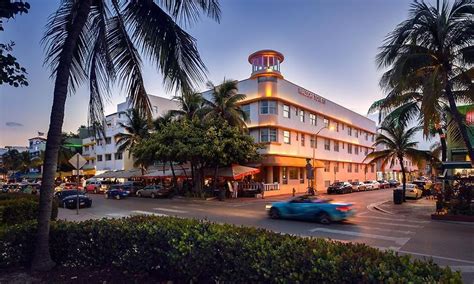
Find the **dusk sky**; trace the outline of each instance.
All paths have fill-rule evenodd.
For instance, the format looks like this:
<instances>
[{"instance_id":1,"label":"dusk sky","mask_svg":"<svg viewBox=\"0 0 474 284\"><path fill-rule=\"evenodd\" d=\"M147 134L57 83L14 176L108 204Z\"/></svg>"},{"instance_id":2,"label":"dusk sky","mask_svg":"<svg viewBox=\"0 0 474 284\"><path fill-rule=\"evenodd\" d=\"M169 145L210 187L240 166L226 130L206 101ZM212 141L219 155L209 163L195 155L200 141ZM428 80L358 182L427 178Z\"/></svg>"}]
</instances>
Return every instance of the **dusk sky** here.
<instances>
[{"instance_id":1,"label":"dusk sky","mask_svg":"<svg viewBox=\"0 0 474 284\"><path fill-rule=\"evenodd\" d=\"M280 68L285 78L343 106L365 115L370 104L384 95L377 84L381 73L376 66L374 58L386 34L407 17L410 1L404 0L291 0L221 0L222 19L221 24L205 19L187 30L196 38L201 56L209 71L208 79L217 84L225 78L241 80L250 77L251 67L247 61L248 54L261 49L274 49L283 53L286 57ZM54 81L50 77L50 70L43 65L44 53L40 41L43 35L48 16L57 9L60 1L46 0L29 0L31 11L5 23L5 31L0 34L0 42L15 41L14 53L19 61L28 71L29 86L20 88L5 86L0 87L0 146L11 145L27 145L27 139L36 135L38 131L47 132L51 107ZM74 131L80 126L87 123L88 88L83 87L68 98L63 130ZM161 74L143 58L145 83L148 93L166 97L175 95L163 91ZM114 112L116 104L125 100L125 93L117 89L106 107L106 114Z\"/></svg>"}]
</instances>

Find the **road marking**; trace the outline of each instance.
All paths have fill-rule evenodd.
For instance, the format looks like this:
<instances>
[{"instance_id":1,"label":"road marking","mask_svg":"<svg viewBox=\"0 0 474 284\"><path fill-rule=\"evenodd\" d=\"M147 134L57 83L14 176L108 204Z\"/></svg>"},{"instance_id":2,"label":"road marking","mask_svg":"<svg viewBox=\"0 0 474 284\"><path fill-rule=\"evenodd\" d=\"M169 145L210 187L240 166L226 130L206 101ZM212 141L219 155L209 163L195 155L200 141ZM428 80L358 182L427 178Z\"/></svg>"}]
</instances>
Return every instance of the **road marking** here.
<instances>
[{"instance_id":1,"label":"road marking","mask_svg":"<svg viewBox=\"0 0 474 284\"><path fill-rule=\"evenodd\" d=\"M363 211L365 212L357 213L356 212L356 216L361 216L365 215L369 213L369 211Z\"/></svg>"},{"instance_id":2,"label":"road marking","mask_svg":"<svg viewBox=\"0 0 474 284\"><path fill-rule=\"evenodd\" d=\"M455 271L459 271L463 273L474 273L474 266L453 266L449 265L450 269Z\"/></svg>"},{"instance_id":3,"label":"road marking","mask_svg":"<svg viewBox=\"0 0 474 284\"><path fill-rule=\"evenodd\" d=\"M376 239L391 241L392 241L401 246L402 246L407 243L410 239L410 238L385 236L381 235L372 234L356 232L352 231L340 230L321 228L315 228L308 231L315 232L322 232L340 234L353 236L369 238Z\"/></svg>"},{"instance_id":4,"label":"road marking","mask_svg":"<svg viewBox=\"0 0 474 284\"><path fill-rule=\"evenodd\" d=\"M364 216L361 218L371 218L376 219L387 220L401 222L417 223L422 224L430 223L430 221L415 220L401 219L391 218L375 216ZM360 214L359 215L360 217Z\"/></svg>"},{"instance_id":5,"label":"road marking","mask_svg":"<svg viewBox=\"0 0 474 284\"><path fill-rule=\"evenodd\" d=\"M188 213L188 211L179 210L177 209L161 208L153 208L153 210L162 211L176 213Z\"/></svg>"},{"instance_id":6,"label":"road marking","mask_svg":"<svg viewBox=\"0 0 474 284\"><path fill-rule=\"evenodd\" d=\"M414 255L427 257L432 258L440 259L453 261L466 263L470 264L474 264L474 261L468 260L459 259L447 257L433 255L420 253L413 252L400 250L399 252L405 254L409 254Z\"/></svg>"},{"instance_id":7,"label":"road marking","mask_svg":"<svg viewBox=\"0 0 474 284\"><path fill-rule=\"evenodd\" d=\"M158 213L146 211L136 210L131 211L132 214L137 215L146 215L163 216L167 216L169 215Z\"/></svg>"},{"instance_id":8,"label":"road marking","mask_svg":"<svg viewBox=\"0 0 474 284\"><path fill-rule=\"evenodd\" d=\"M109 214L104 214L108 217L115 218L121 218L130 216L127 214L115 213L111 213Z\"/></svg>"},{"instance_id":9,"label":"road marking","mask_svg":"<svg viewBox=\"0 0 474 284\"><path fill-rule=\"evenodd\" d=\"M360 223L380 224L385 225L396 226L412 228L422 228L423 226L407 224L399 224L383 222L379 222L368 220L352 219L352 221L351 222L355 224Z\"/></svg>"},{"instance_id":10,"label":"road marking","mask_svg":"<svg viewBox=\"0 0 474 284\"><path fill-rule=\"evenodd\" d=\"M394 233L407 234L413 234L416 232L408 231L398 230L388 229L376 227L365 226L361 225L357 225L357 228L362 228L372 230L387 232Z\"/></svg>"}]
</instances>

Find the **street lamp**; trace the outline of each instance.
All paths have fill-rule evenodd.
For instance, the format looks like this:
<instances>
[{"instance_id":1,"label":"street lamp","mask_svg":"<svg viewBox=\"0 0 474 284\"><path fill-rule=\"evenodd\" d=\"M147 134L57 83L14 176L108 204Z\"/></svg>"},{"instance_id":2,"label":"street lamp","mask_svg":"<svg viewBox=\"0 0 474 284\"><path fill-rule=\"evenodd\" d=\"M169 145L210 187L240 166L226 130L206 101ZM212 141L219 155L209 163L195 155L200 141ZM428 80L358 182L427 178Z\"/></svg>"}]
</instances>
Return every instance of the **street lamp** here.
<instances>
[{"instance_id":1,"label":"street lamp","mask_svg":"<svg viewBox=\"0 0 474 284\"><path fill-rule=\"evenodd\" d=\"M333 126L329 127L327 126L329 125L325 125L319 129L313 136L313 142L314 140L313 148L312 167L312 172L313 170L312 177L312 188L315 189L315 151L317 143L317 136L322 130L327 129L331 131L335 128Z\"/></svg>"}]
</instances>

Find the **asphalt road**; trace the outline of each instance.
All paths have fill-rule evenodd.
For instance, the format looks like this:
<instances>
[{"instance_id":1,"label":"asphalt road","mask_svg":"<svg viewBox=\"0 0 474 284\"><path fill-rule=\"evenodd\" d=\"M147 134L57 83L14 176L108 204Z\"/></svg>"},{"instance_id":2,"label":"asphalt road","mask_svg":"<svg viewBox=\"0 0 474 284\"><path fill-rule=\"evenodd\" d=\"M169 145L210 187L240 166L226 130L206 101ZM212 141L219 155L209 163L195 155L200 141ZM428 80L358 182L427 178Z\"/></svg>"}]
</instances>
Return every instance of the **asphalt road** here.
<instances>
[{"instance_id":1,"label":"asphalt road","mask_svg":"<svg viewBox=\"0 0 474 284\"><path fill-rule=\"evenodd\" d=\"M390 249L403 254L410 254L417 258L431 258L440 265L448 265L463 272L463 278L466 283L474 283L474 224L434 221L429 218L429 214L412 214L408 213L390 214L379 211L373 207L378 204L391 199L392 190L385 189L374 191L353 193L344 195L330 195L334 200L354 202L357 213L355 217L345 222L328 225L322 225L317 223L288 220L277 220L269 219L265 210L265 205L282 198L231 200L221 202L213 200L209 201L190 199L161 199L139 198L133 197L121 200L114 200L106 199L101 195L90 195L93 199L93 208L81 209L79 215L74 214L76 210L60 209L59 218L71 220L84 220L94 218L117 218L141 214L175 216L190 218L206 219L214 222L259 227L283 233L307 236L328 238L345 242L355 242L364 243L370 246L385 250ZM412 202L415 209L424 209L422 202ZM433 209L429 207L424 211L429 212Z\"/></svg>"}]
</instances>

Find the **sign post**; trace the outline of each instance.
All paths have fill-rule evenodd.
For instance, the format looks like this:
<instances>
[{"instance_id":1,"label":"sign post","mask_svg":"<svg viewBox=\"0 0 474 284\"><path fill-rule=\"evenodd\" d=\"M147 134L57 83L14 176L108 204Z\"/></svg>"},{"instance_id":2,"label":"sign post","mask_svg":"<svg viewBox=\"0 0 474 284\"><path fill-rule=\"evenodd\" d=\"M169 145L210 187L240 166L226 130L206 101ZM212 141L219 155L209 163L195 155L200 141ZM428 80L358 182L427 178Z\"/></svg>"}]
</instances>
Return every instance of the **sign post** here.
<instances>
[{"instance_id":1,"label":"sign post","mask_svg":"<svg viewBox=\"0 0 474 284\"><path fill-rule=\"evenodd\" d=\"M78 216L79 212L79 205L80 207L79 200L79 171L87 162L83 156L78 153L76 153L70 160L69 158L69 162L76 170L76 188L77 192L76 197L76 213Z\"/></svg>"}]
</instances>

